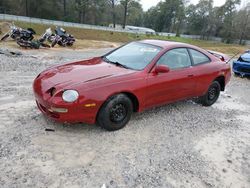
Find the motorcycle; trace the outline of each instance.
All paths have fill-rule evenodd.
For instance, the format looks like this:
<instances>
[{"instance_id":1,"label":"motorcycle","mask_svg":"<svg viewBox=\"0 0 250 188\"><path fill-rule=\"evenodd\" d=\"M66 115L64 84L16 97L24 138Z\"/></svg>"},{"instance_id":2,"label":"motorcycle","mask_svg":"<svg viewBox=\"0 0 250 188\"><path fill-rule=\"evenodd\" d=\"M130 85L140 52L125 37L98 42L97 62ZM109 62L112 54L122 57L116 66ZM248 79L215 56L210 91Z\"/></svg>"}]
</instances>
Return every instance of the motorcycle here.
<instances>
[{"instance_id":1,"label":"motorcycle","mask_svg":"<svg viewBox=\"0 0 250 188\"><path fill-rule=\"evenodd\" d=\"M39 41L41 40L26 41L28 40L19 39L16 41L19 46L25 48L35 49L39 49L41 47L50 48L50 45L46 44L46 43Z\"/></svg>"},{"instance_id":2,"label":"motorcycle","mask_svg":"<svg viewBox=\"0 0 250 188\"><path fill-rule=\"evenodd\" d=\"M28 40L19 39L18 38L17 43L20 47L34 49L39 49L41 47L49 48L52 47L44 42L48 41L51 42L55 39L54 38L51 28L47 28L49 29L46 29L45 33L37 40L27 41Z\"/></svg>"},{"instance_id":3,"label":"motorcycle","mask_svg":"<svg viewBox=\"0 0 250 188\"><path fill-rule=\"evenodd\" d=\"M3 36L0 40L3 41L4 41L8 38L10 37L15 40L19 40L20 39L24 40L29 41L33 40L34 36L33 35L37 33L31 28L25 29L20 28L15 26L13 22L12 25L10 27L10 31L3 35Z\"/></svg>"},{"instance_id":4,"label":"motorcycle","mask_svg":"<svg viewBox=\"0 0 250 188\"><path fill-rule=\"evenodd\" d=\"M56 33L52 42L52 45L50 46L54 47L57 44L64 47L67 46L72 46L74 44L75 40L74 36L67 33L66 32L63 28L59 27L56 27L55 32Z\"/></svg>"},{"instance_id":5,"label":"motorcycle","mask_svg":"<svg viewBox=\"0 0 250 188\"><path fill-rule=\"evenodd\" d=\"M51 29L52 28L47 28L49 29L46 29L45 33L43 34L39 40L41 42L43 42L47 41L51 43L53 42L55 38L55 33L54 35Z\"/></svg>"}]
</instances>

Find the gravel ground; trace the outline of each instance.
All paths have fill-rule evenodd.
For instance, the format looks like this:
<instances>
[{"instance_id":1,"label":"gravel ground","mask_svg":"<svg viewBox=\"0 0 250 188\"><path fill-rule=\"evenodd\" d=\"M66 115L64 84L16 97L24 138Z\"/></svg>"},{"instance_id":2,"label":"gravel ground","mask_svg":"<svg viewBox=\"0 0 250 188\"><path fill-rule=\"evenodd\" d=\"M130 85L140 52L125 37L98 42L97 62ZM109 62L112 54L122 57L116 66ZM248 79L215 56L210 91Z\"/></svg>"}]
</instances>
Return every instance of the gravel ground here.
<instances>
[{"instance_id":1,"label":"gravel ground","mask_svg":"<svg viewBox=\"0 0 250 188\"><path fill-rule=\"evenodd\" d=\"M42 115L36 107L32 92L32 83L37 74L46 68L52 65L103 54L111 49L101 49L97 50L76 51L68 50L48 50L24 51L24 56L18 57L12 57L0 54L0 168L0 187L7 188L23 187L27 188L42 187L111 187L198 187L250 187L250 120L249 116L250 104L250 79L233 77L225 92L221 96L216 104L211 107L203 107L190 101L185 101L153 109L133 116L129 124L122 130L115 132L107 132L96 126L79 124L72 125L55 123ZM53 132L46 132L46 128L56 130Z\"/></svg>"}]
</instances>

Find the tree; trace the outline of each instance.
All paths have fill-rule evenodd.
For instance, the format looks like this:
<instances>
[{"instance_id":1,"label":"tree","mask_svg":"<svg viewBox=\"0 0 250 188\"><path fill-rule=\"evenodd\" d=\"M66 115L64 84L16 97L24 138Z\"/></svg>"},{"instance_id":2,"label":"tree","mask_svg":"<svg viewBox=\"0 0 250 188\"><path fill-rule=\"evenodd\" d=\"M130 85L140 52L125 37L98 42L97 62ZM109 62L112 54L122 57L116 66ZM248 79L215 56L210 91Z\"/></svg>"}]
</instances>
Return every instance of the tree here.
<instances>
[{"instance_id":1,"label":"tree","mask_svg":"<svg viewBox=\"0 0 250 188\"><path fill-rule=\"evenodd\" d=\"M244 44L244 40L250 39L250 2L246 7L238 12L234 18L233 23L233 35L235 35L235 38L239 39L239 43L240 45Z\"/></svg>"},{"instance_id":2,"label":"tree","mask_svg":"<svg viewBox=\"0 0 250 188\"><path fill-rule=\"evenodd\" d=\"M184 2L183 0L179 0L177 1L176 2L176 9L174 11L174 15L173 28L173 32L177 33L176 34L176 37L180 37L180 32L181 26L183 22L183 20L185 17L185 9Z\"/></svg>"},{"instance_id":3,"label":"tree","mask_svg":"<svg viewBox=\"0 0 250 188\"><path fill-rule=\"evenodd\" d=\"M155 7L151 7L144 15L144 25L147 27L155 29L157 31L162 31L164 27L164 21L163 16L164 18L161 8L163 4L163 2L158 3Z\"/></svg>"},{"instance_id":4,"label":"tree","mask_svg":"<svg viewBox=\"0 0 250 188\"><path fill-rule=\"evenodd\" d=\"M78 12L78 18L80 23L85 23L86 19L86 14L88 10L89 6L89 0L76 0L76 9Z\"/></svg>"},{"instance_id":5,"label":"tree","mask_svg":"<svg viewBox=\"0 0 250 188\"><path fill-rule=\"evenodd\" d=\"M92 16L92 24L96 25L100 25L102 21L102 17L105 9L104 6L105 8L105 3L107 3L107 1L103 0L92 0L89 4L91 12L90 16L89 14L90 21Z\"/></svg>"},{"instance_id":6,"label":"tree","mask_svg":"<svg viewBox=\"0 0 250 188\"><path fill-rule=\"evenodd\" d=\"M28 0L25 0L25 10L26 14L24 15L28 16L29 15L28 12Z\"/></svg>"},{"instance_id":7,"label":"tree","mask_svg":"<svg viewBox=\"0 0 250 188\"><path fill-rule=\"evenodd\" d=\"M188 0L166 0L159 3L154 7L150 8L144 15L144 22L145 26L155 29L157 31L175 32L178 37L180 35L180 31L185 17L185 5L187 1Z\"/></svg>"},{"instance_id":8,"label":"tree","mask_svg":"<svg viewBox=\"0 0 250 188\"><path fill-rule=\"evenodd\" d=\"M236 5L240 4L241 1L239 0L226 0L225 4L223 5L224 21L223 27L222 34L226 43L228 43L232 42L233 37L232 32L233 23L233 19L236 14Z\"/></svg>"},{"instance_id":9,"label":"tree","mask_svg":"<svg viewBox=\"0 0 250 188\"><path fill-rule=\"evenodd\" d=\"M189 4L186 2L190 0L161 0L156 6L152 7L144 13L142 7L140 0L43 0L0 0L0 12L2 13L34 17L47 19L60 20L90 24L101 25L108 26L111 22L115 28L119 23L125 28L126 24L137 26L148 27L160 32L168 32L175 33L177 37L182 33L196 35L200 35L202 39L208 39L213 36L223 38L225 42L232 42L239 38L239 44L244 44L244 41L250 39L250 3L248 4L248 8L236 9L236 5L240 3L240 0L227 0L223 6L219 7L213 7L213 0L199 0L198 5Z\"/></svg>"},{"instance_id":10,"label":"tree","mask_svg":"<svg viewBox=\"0 0 250 188\"><path fill-rule=\"evenodd\" d=\"M121 4L124 8L123 23L123 25L122 23L124 30L127 22L127 17L129 8L131 4L132 3L137 1L139 0L121 0L120 2Z\"/></svg>"},{"instance_id":11,"label":"tree","mask_svg":"<svg viewBox=\"0 0 250 188\"><path fill-rule=\"evenodd\" d=\"M128 5L131 0L122 0L121 3L123 5L124 9L123 26L123 29L125 29L127 19Z\"/></svg>"},{"instance_id":12,"label":"tree","mask_svg":"<svg viewBox=\"0 0 250 188\"><path fill-rule=\"evenodd\" d=\"M139 2L135 1L132 1L130 5L130 7L127 18L127 22L129 25L138 26L143 26L143 10L142 6Z\"/></svg>"},{"instance_id":13,"label":"tree","mask_svg":"<svg viewBox=\"0 0 250 188\"><path fill-rule=\"evenodd\" d=\"M63 0L63 9L64 19L67 15L66 10L66 0ZM26 1L27 1L28 0L26 0Z\"/></svg>"},{"instance_id":14,"label":"tree","mask_svg":"<svg viewBox=\"0 0 250 188\"><path fill-rule=\"evenodd\" d=\"M111 3L112 12L112 16L113 28L117 27L116 26L116 13L115 8L118 1L119 0L109 0L110 5Z\"/></svg>"},{"instance_id":15,"label":"tree","mask_svg":"<svg viewBox=\"0 0 250 188\"><path fill-rule=\"evenodd\" d=\"M187 10L187 20L189 27L189 32L197 35L201 35L202 39L209 38L211 31L212 33L213 27L213 18L212 20L213 14L213 0L200 0L198 4L196 5L190 5Z\"/></svg>"}]
</instances>

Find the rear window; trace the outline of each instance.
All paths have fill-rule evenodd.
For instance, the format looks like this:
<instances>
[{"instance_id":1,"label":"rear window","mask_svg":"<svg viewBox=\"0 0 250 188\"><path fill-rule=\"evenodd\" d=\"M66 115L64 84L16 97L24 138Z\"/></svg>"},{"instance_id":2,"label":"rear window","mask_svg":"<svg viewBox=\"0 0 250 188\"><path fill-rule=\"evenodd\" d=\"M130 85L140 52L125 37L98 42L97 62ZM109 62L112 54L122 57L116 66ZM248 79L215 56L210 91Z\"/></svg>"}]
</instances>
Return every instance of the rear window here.
<instances>
[{"instance_id":1,"label":"rear window","mask_svg":"<svg viewBox=\"0 0 250 188\"><path fill-rule=\"evenodd\" d=\"M202 53L198 51L193 49L189 49L190 52L192 56L194 65L197 65L206 63L210 62L210 60L207 56Z\"/></svg>"},{"instance_id":2,"label":"rear window","mask_svg":"<svg viewBox=\"0 0 250 188\"><path fill-rule=\"evenodd\" d=\"M223 56L218 53L211 51L206 51L208 52L214 56L220 59L225 58Z\"/></svg>"}]
</instances>

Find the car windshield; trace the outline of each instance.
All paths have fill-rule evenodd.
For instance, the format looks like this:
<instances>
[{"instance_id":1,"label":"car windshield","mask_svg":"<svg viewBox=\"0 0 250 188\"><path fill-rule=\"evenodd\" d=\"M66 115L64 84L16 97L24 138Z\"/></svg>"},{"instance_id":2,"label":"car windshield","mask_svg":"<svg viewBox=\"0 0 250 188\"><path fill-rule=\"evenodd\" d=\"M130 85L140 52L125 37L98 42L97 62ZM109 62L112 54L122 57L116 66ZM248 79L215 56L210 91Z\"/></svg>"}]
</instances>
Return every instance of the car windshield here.
<instances>
[{"instance_id":1,"label":"car windshield","mask_svg":"<svg viewBox=\"0 0 250 188\"><path fill-rule=\"evenodd\" d=\"M143 70L154 58L161 50L163 48L156 46L152 45L138 42L132 42L128 44L103 57L105 61L111 63L122 66L122 67L135 70Z\"/></svg>"},{"instance_id":2,"label":"car windshield","mask_svg":"<svg viewBox=\"0 0 250 188\"><path fill-rule=\"evenodd\" d=\"M246 62L250 63L250 54L248 53L246 53L241 56L239 56L241 57L237 60L242 62Z\"/></svg>"}]
</instances>

